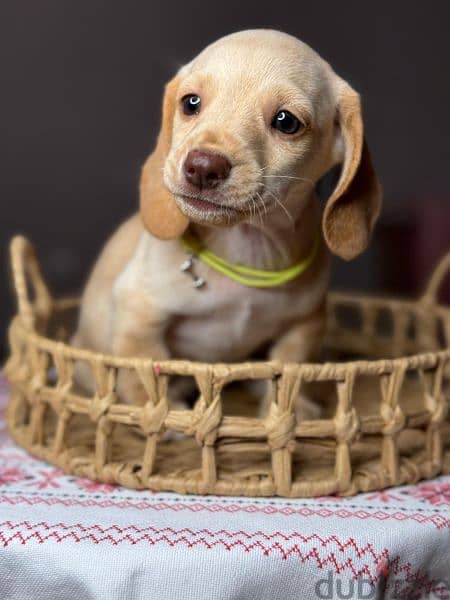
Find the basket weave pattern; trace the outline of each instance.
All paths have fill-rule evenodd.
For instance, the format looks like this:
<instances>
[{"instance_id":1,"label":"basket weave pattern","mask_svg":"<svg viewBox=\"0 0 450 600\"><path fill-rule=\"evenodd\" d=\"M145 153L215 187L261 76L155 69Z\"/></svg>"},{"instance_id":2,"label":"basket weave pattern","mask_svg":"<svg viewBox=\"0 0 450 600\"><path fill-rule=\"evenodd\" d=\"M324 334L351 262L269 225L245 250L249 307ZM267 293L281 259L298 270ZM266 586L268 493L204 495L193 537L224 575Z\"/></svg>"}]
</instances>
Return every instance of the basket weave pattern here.
<instances>
[{"instance_id":1,"label":"basket weave pattern","mask_svg":"<svg viewBox=\"0 0 450 600\"><path fill-rule=\"evenodd\" d=\"M337 494L345 495L412 482L450 471L450 424L448 419L450 363L450 310L436 302L437 291L450 266L450 254L439 264L422 299L414 301L332 294L329 298L327 347L368 359L318 364L282 364L275 362L251 362L236 364L211 364L172 360L156 363L151 360L108 356L72 347L67 342L47 334L47 326L54 317L77 305L76 300L53 300L48 290L29 241L18 236L11 244L12 272L18 300L18 313L10 327L11 356L5 369L12 388L8 414L9 430L17 442L32 453L76 475L137 488L204 494L301 497ZM270 404L265 415L227 414L226 389L232 384L249 380L263 381L270 392ZM294 408L303 386L330 385L334 399L331 412L315 420L300 420ZM115 393L119 370L131 370L137 374L148 395L143 407L121 403ZM168 398L169 381L178 375L193 378L199 393L192 410L172 410ZM73 375L77 361L89 365L95 381L95 393L90 396L77 390ZM351 310L359 322L345 323L341 316ZM359 383L364 380L370 383L370 394L366 393ZM170 438L166 432L175 432L178 436ZM383 332L382 321L389 323Z\"/></svg>"}]
</instances>

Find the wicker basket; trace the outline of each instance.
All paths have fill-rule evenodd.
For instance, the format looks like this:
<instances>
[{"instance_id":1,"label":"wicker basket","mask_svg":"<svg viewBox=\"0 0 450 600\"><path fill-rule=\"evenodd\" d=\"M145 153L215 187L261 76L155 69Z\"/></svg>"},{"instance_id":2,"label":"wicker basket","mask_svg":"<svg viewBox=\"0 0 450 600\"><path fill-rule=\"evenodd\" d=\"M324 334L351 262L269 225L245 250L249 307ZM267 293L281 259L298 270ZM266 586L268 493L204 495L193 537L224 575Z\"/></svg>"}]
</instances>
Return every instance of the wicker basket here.
<instances>
[{"instance_id":1,"label":"wicker basket","mask_svg":"<svg viewBox=\"0 0 450 600\"><path fill-rule=\"evenodd\" d=\"M11 356L5 369L12 388L8 414L9 429L15 440L33 454L72 474L131 487L187 493L295 497L351 494L412 482L450 471L450 423L448 418L450 363L450 309L440 305L435 298L450 265L450 253L438 266L423 297L416 301L331 294L326 344L328 355L341 358L321 364L281 364L274 362L250 362L238 364L209 364L172 360L156 363L149 359L120 358L77 349L67 344L71 331L68 319L77 309L77 300L52 300L30 243L18 236L11 242L12 269L19 310L10 327ZM117 376L121 369L136 371L148 395L148 402L141 407L120 403L114 392ZM172 410L168 398L168 388L178 376L193 378L199 393L192 410ZM300 421L293 407L300 393L321 402L323 409L321 419ZM97 392L91 397L77 390L73 380L74 365L81 360L92 370ZM255 393L261 395L271 390L271 403L265 415L255 412ZM243 384L257 379L265 385Z\"/></svg>"}]
</instances>

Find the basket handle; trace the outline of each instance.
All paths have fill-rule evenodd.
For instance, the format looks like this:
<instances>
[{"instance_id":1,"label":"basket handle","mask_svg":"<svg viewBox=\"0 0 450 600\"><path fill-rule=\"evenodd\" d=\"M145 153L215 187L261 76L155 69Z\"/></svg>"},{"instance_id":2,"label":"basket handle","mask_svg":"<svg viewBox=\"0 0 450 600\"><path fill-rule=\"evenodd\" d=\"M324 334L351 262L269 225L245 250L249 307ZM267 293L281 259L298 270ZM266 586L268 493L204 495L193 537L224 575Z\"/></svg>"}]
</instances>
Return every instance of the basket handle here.
<instances>
[{"instance_id":1,"label":"basket handle","mask_svg":"<svg viewBox=\"0 0 450 600\"><path fill-rule=\"evenodd\" d=\"M433 272L426 287L425 291L421 299L422 303L427 304L435 304L437 301L437 297L441 286L450 270L450 252L448 252L439 262Z\"/></svg>"},{"instance_id":2,"label":"basket handle","mask_svg":"<svg viewBox=\"0 0 450 600\"><path fill-rule=\"evenodd\" d=\"M52 298L47 286L42 275L41 267L36 257L34 249L31 243L24 236L15 236L12 240L10 246L10 253L13 282L18 304L18 311L21 319L26 328L33 329L35 324L35 319L38 314L48 316L50 313L52 305ZM28 280L35 295L34 301L31 300L29 293Z\"/></svg>"}]
</instances>

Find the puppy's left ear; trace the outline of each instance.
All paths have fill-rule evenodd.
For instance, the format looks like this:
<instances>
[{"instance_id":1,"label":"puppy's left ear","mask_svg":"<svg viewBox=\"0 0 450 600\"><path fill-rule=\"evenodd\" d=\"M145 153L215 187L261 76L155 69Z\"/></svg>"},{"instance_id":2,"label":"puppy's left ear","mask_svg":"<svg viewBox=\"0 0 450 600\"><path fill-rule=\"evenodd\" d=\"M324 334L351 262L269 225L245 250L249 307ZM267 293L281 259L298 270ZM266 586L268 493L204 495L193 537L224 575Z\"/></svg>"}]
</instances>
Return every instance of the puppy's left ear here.
<instances>
[{"instance_id":1,"label":"puppy's left ear","mask_svg":"<svg viewBox=\"0 0 450 600\"><path fill-rule=\"evenodd\" d=\"M374 170L368 149L364 139L360 99L358 94L349 86L341 82L338 105L338 124L340 128L344 154L341 174L336 187L326 205L323 218L323 228L325 239L331 251L345 260L354 258L364 251L369 244L371 233L380 213L382 201L382 189Z\"/></svg>"},{"instance_id":2,"label":"puppy's left ear","mask_svg":"<svg viewBox=\"0 0 450 600\"><path fill-rule=\"evenodd\" d=\"M164 163L171 146L173 122L176 106L176 96L180 78L177 76L167 84L163 102L162 123L155 150L148 158L143 168L140 184L140 214L145 227L156 237L165 240L179 238L187 228L189 222L187 218L178 208L174 197L169 191L163 182L163 173Z\"/></svg>"}]
</instances>

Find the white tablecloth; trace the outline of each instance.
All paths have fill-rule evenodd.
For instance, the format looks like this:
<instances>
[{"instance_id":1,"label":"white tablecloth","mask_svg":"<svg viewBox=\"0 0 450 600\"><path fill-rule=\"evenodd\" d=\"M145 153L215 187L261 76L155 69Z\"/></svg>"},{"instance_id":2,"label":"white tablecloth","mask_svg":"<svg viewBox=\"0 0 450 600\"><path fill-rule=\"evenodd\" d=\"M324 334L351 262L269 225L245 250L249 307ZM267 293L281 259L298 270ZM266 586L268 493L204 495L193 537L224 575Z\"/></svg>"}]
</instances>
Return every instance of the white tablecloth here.
<instances>
[{"instance_id":1,"label":"white tablecloth","mask_svg":"<svg viewBox=\"0 0 450 600\"><path fill-rule=\"evenodd\" d=\"M63 475L60 470L33 458L10 441L2 418L0 427L0 600L90 600L173 600L200 599L303 600L323 598L450 598L450 477L441 477L432 482L344 499L327 497L311 500L262 499L184 496L168 493L137 492ZM0 400L3 408L7 398L7 386L0 380Z\"/></svg>"}]
</instances>

